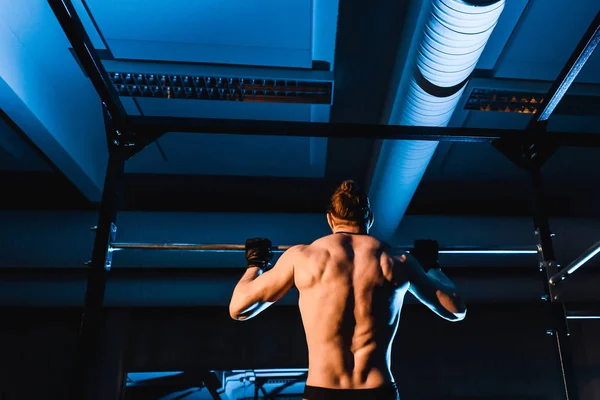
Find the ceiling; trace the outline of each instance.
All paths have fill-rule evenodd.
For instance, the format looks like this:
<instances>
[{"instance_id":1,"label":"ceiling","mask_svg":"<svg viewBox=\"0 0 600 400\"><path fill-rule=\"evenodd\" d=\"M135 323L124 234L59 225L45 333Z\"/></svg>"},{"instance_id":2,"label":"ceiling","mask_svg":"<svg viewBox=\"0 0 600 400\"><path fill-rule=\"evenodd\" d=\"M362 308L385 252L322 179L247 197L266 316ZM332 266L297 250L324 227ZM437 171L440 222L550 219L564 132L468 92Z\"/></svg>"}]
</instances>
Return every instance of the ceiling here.
<instances>
[{"instance_id":1,"label":"ceiling","mask_svg":"<svg viewBox=\"0 0 600 400\"><path fill-rule=\"evenodd\" d=\"M293 121L379 123L390 113L390 94L397 71L403 67L402 46L413 37L410 28L417 2L394 2L376 0L367 7L361 1L290 0L283 6L275 0L216 2L183 1L168 7L157 1L78 0L73 3L107 71L296 79L333 82L333 104L250 103L123 97L123 102L130 115L175 116ZM0 63L2 120L0 124L0 172L5 190L0 207L13 209L96 208L100 197L107 154L99 102L48 5L42 1L31 7L4 0L0 20L0 53L6 54ZM369 185L378 148L375 140L280 137L168 133L126 163L125 208L134 210L169 211L321 212L329 193L341 179L354 178ZM466 101L473 88L546 93L600 7L593 1L516 0L508 2L453 115L450 126L525 128L531 115L465 110ZM529 215L529 177L488 144L440 143L408 210L408 214L440 215ZM596 161L600 152L594 149L566 148L558 150L544 168L550 213L562 216L599 216L600 189L590 183L600 178ZM567 94L600 97L600 52L594 53ZM560 115L552 115L548 130L600 133L600 115ZM240 202L240 193L253 193Z\"/></svg>"}]
</instances>

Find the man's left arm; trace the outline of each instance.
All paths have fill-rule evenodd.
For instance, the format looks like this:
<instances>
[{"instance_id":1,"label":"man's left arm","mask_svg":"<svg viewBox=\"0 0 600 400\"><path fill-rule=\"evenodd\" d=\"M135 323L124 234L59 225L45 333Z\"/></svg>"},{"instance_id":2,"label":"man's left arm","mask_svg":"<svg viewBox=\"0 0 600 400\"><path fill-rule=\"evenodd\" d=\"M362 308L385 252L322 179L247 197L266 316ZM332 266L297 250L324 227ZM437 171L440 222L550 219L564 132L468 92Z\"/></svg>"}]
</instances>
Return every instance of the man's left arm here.
<instances>
[{"instance_id":1,"label":"man's left arm","mask_svg":"<svg viewBox=\"0 0 600 400\"><path fill-rule=\"evenodd\" d=\"M264 271L272 256L269 239L250 239L246 245L246 252L248 268L234 289L229 308L230 316L237 320L245 320L255 316L283 297L292 287L294 283L294 255L298 250L298 246L294 246L282 254L273 268ZM269 249L266 251L267 244Z\"/></svg>"}]
</instances>

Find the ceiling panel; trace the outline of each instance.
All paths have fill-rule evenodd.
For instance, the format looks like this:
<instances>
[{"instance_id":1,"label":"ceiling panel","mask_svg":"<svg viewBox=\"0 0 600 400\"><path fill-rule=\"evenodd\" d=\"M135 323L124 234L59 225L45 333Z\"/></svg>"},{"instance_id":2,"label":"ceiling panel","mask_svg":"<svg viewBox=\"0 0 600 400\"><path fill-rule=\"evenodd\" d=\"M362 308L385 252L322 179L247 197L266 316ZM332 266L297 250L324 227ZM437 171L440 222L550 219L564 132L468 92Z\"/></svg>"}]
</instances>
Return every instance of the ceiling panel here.
<instances>
[{"instance_id":1,"label":"ceiling panel","mask_svg":"<svg viewBox=\"0 0 600 400\"><path fill-rule=\"evenodd\" d=\"M450 146L441 146L434 156L424 178L433 179L462 180L466 181L479 180L519 180L524 172L515 166L494 147L490 144L464 143L454 143ZM572 147L559 149L544 166L544 173L556 180L560 180L562 185L584 185L586 181L593 178L600 180L600 166L596 163L600 156L600 149L590 148L577 148ZM524 129L532 115L513 113L469 111L463 126L475 128L479 127L490 128ZM575 136L577 131L594 131L600 133L600 118L587 118L559 115L551 117L549 127L553 131L563 127L565 132L572 132ZM589 122L595 120L596 124Z\"/></svg>"},{"instance_id":2,"label":"ceiling panel","mask_svg":"<svg viewBox=\"0 0 600 400\"><path fill-rule=\"evenodd\" d=\"M323 178L325 173L325 162L327 147L327 139L321 138L248 136L234 135L170 133L158 139L166 160L161 156L156 145L151 146L127 162L127 173L220 175Z\"/></svg>"},{"instance_id":3,"label":"ceiling panel","mask_svg":"<svg viewBox=\"0 0 600 400\"><path fill-rule=\"evenodd\" d=\"M334 65L334 60L337 31L337 25L339 6L339 0L313 0L314 20L312 39L312 56L313 60L320 60L329 62L332 70Z\"/></svg>"},{"instance_id":4,"label":"ceiling panel","mask_svg":"<svg viewBox=\"0 0 600 400\"><path fill-rule=\"evenodd\" d=\"M160 147L153 145L138 154L127 163L126 172L131 173L221 175L288 177L319 178L324 176L325 170L328 139L324 138L253 136L212 134L169 133L159 139L158 143ZM225 118L291 121L311 121L328 122L329 106L294 104L224 102L216 101L140 98L136 100L145 115L208 118ZM133 101L128 101L129 108L134 108Z\"/></svg>"},{"instance_id":5,"label":"ceiling panel","mask_svg":"<svg viewBox=\"0 0 600 400\"><path fill-rule=\"evenodd\" d=\"M466 126L474 128L489 128L524 129L532 118L532 114L528 114L512 112L482 111L475 111L466 109L468 98L475 89L495 90L510 92L539 93L546 94L552 85L552 81L535 81L516 79L507 79L475 77L469 81L453 115L449 125L455 127ZM579 107L580 102L593 97L597 99L600 95L600 85L575 83L570 86L567 94L570 105L568 110L561 110L560 105L550 117L548 125L548 131L569 132L600 133L600 115L573 115L561 114L561 112L570 113L577 111L587 112L594 103L590 103L585 107Z\"/></svg>"},{"instance_id":6,"label":"ceiling panel","mask_svg":"<svg viewBox=\"0 0 600 400\"><path fill-rule=\"evenodd\" d=\"M473 181L474 180L506 180L519 179L522 174L521 170L515 166L503 155L490 144L486 143L453 143L447 152L434 155L434 158L439 158L439 164L435 168L437 160L432 160L431 164L426 173L425 179L439 179Z\"/></svg>"},{"instance_id":7,"label":"ceiling panel","mask_svg":"<svg viewBox=\"0 0 600 400\"><path fill-rule=\"evenodd\" d=\"M106 50L106 47L100 34L96 27L95 22L92 18L91 14L88 12L89 10L86 0L72 0L72 3L82 23L91 42L95 49Z\"/></svg>"},{"instance_id":8,"label":"ceiling panel","mask_svg":"<svg viewBox=\"0 0 600 400\"><path fill-rule=\"evenodd\" d=\"M263 103L241 102L230 101L200 100L145 98L135 98L144 114L148 116L166 116L179 117L202 118L244 119L263 120L294 121L311 122L311 104Z\"/></svg>"},{"instance_id":9,"label":"ceiling panel","mask_svg":"<svg viewBox=\"0 0 600 400\"><path fill-rule=\"evenodd\" d=\"M505 2L504 8L496 26L489 39L478 61L477 68L482 69L493 69L504 48L520 19L530 0L511 0Z\"/></svg>"},{"instance_id":10,"label":"ceiling panel","mask_svg":"<svg viewBox=\"0 0 600 400\"><path fill-rule=\"evenodd\" d=\"M312 0L287 0L283 3L276 0L258 0L250 2L242 0L230 0L226 1L210 0L206 1L182 0L175 3L167 3L156 0L139 1L105 0L88 0L89 7L115 58L234 64L310 68L312 64L312 36L313 5Z\"/></svg>"},{"instance_id":11,"label":"ceiling panel","mask_svg":"<svg viewBox=\"0 0 600 400\"><path fill-rule=\"evenodd\" d=\"M600 8L600 3L596 1L582 0L570 1L532 1L516 29L513 38L506 48L500 61L496 66L495 77L540 80L554 80L570 56ZM597 54L581 73L578 82L600 83L600 76L597 72L600 68L600 58Z\"/></svg>"},{"instance_id":12,"label":"ceiling panel","mask_svg":"<svg viewBox=\"0 0 600 400\"><path fill-rule=\"evenodd\" d=\"M596 133L600 134L600 116L592 116L588 117L569 115L551 115L548 125L548 131L571 132L575 134L578 132L585 133Z\"/></svg>"},{"instance_id":13,"label":"ceiling panel","mask_svg":"<svg viewBox=\"0 0 600 400\"><path fill-rule=\"evenodd\" d=\"M0 171L29 171L52 172L54 171L47 160L41 154L26 138L25 134L18 132L19 128L2 112L0 110Z\"/></svg>"}]
</instances>

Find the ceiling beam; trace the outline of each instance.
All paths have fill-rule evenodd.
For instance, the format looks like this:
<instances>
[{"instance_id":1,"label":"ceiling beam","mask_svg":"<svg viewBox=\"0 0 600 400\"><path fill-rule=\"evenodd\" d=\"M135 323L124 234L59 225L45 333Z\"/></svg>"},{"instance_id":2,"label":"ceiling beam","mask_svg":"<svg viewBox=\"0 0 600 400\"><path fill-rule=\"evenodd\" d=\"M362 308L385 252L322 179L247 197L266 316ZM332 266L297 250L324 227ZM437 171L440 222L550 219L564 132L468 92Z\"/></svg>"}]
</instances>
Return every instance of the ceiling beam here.
<instances>
[{"instance_id":1,"label":"ceiling beam","mask_svg":"<svg viewBox=\"0 0 600 400\"><path fill-rule=\"evenodd\" d=\"M528 128L535 128L540 124L546 122L565 94L600 42L600 10L594 19L591 23L557 78L553 83L546 97L547 100L543 108L536 118L532 119Z\"/></svg>"},{"instance_id":2,"label":"ceiling beam","mask_svg":"<svg viewBox=\"0 0 600 400\"><path fill-rule=\"evenodd\" d=\"M591 147L600 147L600 136L596 134L589 134L583 133L576 135L565 132L549 132L542 135L521 130L496 129L492 128L463 128L368 124L272 121L221 119L206 119L171 117L131 116L128 120L129 129L139 135L150 135L169 132L257 135L262 136L288 136L311 137L380 139L389 140L416 140L482 143L491 143L504 137L521 138L529 140L550 140L560 146Z\"/></svg>"}]
</instances>

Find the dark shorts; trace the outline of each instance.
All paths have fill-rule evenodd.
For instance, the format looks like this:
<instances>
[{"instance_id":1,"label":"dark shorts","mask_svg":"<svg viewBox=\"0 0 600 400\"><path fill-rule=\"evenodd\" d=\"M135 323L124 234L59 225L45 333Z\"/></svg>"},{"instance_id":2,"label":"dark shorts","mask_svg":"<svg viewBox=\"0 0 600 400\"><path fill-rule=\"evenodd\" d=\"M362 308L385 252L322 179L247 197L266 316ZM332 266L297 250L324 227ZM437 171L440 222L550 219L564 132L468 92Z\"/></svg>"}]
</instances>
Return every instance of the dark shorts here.
<instances>
[{"instance_id":1,"label":"dark shorts","mask_svg":"<svg viewBox=\"0 0 600 400\"><path fill-rule=\"evenodd\" d=\"M340 399L347 400L389 400L399 400L399 395L397 387L395 383L391 383L380 387L371 389L333 389L310 386L306 385L304 393L304 398L310 400L336 400Z\"/></svg>"}]
</instances>

